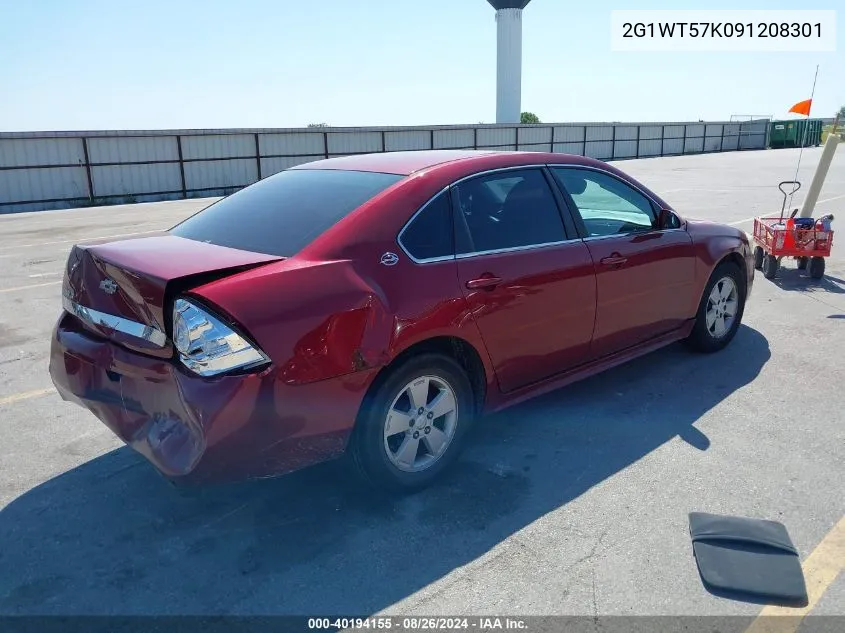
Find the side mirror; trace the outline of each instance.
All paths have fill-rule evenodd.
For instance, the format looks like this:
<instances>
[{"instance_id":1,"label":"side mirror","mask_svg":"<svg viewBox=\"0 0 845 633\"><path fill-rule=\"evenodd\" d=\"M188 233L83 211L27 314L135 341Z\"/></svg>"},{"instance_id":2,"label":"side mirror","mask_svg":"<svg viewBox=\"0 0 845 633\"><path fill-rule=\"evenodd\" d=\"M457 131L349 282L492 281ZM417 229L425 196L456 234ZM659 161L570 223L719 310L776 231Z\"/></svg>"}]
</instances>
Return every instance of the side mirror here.
<instances>
[{"instance_id":1,"label":"side mirror","mask_svg":"<svg viewBox=\"0 0 845 633\"><path fill-rule=\"evenodd\" d=\"M673 229L681 228L681 220L671 209L661 209L658 214L656 222L656 227L658 230Z\"/></svg>"}]
</instances>

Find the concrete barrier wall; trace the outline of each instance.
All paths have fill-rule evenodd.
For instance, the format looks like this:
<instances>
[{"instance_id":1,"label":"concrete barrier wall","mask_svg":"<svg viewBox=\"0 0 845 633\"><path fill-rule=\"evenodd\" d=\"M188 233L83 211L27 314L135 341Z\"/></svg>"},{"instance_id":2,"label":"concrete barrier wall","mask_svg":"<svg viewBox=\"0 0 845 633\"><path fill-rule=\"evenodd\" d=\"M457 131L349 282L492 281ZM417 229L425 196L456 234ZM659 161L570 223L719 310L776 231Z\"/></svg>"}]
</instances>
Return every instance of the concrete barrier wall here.
<instances>
[{"instance_id":1,"label":"concrete barrier wall","mask_svg":"<svg viewBox=\"0 0 845 633\"><path fill-rule=\"evenodd\" d=\"M740 122L618 123L568 123L509 126L495 125L415 127L121 131L0 133L0 213L6 213L96 205L224 195L291 166L324 158L372 152L437 149L484 149L563 152L608 160L766 148L768 120Z\"/></svg>"}]
</instances>

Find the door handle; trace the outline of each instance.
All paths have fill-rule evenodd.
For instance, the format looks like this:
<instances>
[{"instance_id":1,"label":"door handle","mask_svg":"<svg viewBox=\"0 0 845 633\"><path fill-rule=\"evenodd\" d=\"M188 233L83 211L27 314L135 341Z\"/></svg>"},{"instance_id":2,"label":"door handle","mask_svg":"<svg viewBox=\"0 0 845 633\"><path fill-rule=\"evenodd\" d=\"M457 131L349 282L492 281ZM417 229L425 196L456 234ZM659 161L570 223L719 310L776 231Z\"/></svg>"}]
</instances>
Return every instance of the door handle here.
<instances>
[{"instance_id":1,"label":"door handle","mask_svg":"<svg viewBox=\"0 0 845 633\"><path fill-rule=\"evenodd\" d=\"M502 278L491 276L485 276L467 281L465 285L469 289L491 289L493 288L502 282Z\"/></svg>"},{"instance_id":2,"label":"door handle","mask_svg":"<svg viewBox=\"0 0 845 633\"><path fill-rule=\"evenodd\" d=\"M627 262L627 258L617 254L607 257L601 259L600 262L602 265L613 266L618 266L623 264Z\"/></svg>"}]
</instances>

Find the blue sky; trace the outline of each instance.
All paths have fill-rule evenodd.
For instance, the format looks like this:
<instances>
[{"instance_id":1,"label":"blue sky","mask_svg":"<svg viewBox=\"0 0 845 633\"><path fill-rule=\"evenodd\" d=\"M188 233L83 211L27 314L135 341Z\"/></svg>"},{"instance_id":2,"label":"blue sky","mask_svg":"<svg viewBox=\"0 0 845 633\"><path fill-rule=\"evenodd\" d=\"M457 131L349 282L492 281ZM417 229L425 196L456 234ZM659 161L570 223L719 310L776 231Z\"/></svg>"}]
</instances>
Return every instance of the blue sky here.
<instances>
[{"instance_id":1,"label":"blue sky","mask_svg":"<svg viewBox=\"0 0 845 633\"><path fill-rule=\"evenodd\" d=\"M485 0L147 0L0 0L0 131L241 127L295 127L318 121L336 125L411 125L495 122L495 13ZM733 114L784 114L793 103L809 97L816 64L821 65L813 115L830 116L845 102L845 12L839 11L836 53L615 53L610 51L610 10L617 9L703 8L710 9L841 9L841 2L821 1L805 7L775 0L713 3L533 0L523 15L523 109L536 112L543 121L635 121L724 119Z\"/></svg>"}]
</instances>

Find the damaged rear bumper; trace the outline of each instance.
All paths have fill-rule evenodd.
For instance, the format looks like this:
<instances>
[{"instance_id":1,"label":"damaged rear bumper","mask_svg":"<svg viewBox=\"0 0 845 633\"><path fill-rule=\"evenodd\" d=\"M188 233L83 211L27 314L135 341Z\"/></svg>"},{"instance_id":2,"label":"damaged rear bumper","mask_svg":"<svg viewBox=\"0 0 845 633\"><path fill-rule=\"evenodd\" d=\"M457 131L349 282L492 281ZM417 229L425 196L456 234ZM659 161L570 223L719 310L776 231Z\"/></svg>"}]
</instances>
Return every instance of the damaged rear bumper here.
<instances>
[{"instance_id":1,"label":"damaged rear bumper","mask_svg":"<svg viewBox=\"0 0 845 633\"><path fill-rule=\"evenodd\" d=\"M175 362L134 352L86 331L75 318L65 312L53 330L49 373L62 398L87 408L126 444L138 452L169 479L188 482L221 481L283 474L336 456L344 452L360 403L375 371L367 371L306 385L288 385L278 379L272 366L260 373L203 378L192 374Z\"/></svg>"}]
</instances>

